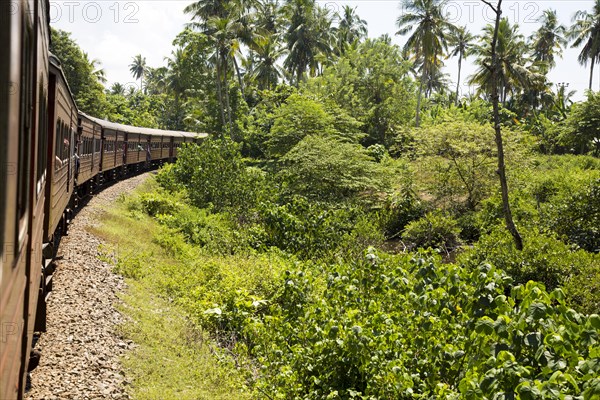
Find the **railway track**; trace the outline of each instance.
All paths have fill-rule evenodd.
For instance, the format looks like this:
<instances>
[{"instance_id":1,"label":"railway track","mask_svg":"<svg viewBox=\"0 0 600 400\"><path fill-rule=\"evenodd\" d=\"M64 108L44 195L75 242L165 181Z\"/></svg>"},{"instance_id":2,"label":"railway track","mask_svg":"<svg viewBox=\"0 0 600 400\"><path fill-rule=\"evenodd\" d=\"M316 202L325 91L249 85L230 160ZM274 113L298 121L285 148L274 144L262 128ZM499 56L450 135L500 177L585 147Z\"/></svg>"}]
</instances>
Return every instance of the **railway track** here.
<instances>
[{"instance_id":1,"label":"railway track","mask_svg":"<svg viewBox=\"0 0 600 400\"><path fill-rule=\"evenodd\" d=\"M118 296L126 287L122 277L113 273L110 265L100 260L98 249L103 242L93 234L93 228L101 223L103 213L121 194L129 192L146 179L150 173L145 173L113 184L92 197L71 222L68 236L63 238L59 247L53 281L53 290L48 302L47 332L40 336L35 348L42 353L39 365L30 375L26 399L129 399L126 390L128 382L119 360L134 344L119 337L117 327L124 319L115 307L119 302Z\"/></svg>"}]
</instances>

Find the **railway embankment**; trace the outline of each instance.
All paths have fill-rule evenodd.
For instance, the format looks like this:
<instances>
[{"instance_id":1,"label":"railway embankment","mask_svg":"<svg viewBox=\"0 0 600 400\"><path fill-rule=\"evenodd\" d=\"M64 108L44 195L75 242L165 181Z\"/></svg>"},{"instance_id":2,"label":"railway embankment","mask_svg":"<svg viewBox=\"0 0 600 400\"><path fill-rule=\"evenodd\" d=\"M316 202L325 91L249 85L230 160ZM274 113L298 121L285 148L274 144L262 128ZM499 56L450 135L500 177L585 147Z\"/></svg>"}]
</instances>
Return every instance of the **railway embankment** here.
<instances>
[{"instance_id":1,"label":"railway embankment","mask_svg":"<svg viewBox=\"0 0 600 400\"><path fill-rule=\"evenodd\" d=\"M42 353L39 365L30 375L30 388L26 394L26 399L129 399L127 388L129 382L120 359L135 346L133 342L122 337L119 327L124 321L124 317L118 310L119 296L127 288L124 279L113 271L113 266L104 260L100 251L104 242L94 232L111 206L122 194L130 192L148 177L147 173L114 184L91 198L88 204L77 214L69 228L69 234L62 239L58 251L57 267L53 278L53 288L48 305L47 332L42 334L36 344L36 349Z\"/></svg>"}]
</instances>

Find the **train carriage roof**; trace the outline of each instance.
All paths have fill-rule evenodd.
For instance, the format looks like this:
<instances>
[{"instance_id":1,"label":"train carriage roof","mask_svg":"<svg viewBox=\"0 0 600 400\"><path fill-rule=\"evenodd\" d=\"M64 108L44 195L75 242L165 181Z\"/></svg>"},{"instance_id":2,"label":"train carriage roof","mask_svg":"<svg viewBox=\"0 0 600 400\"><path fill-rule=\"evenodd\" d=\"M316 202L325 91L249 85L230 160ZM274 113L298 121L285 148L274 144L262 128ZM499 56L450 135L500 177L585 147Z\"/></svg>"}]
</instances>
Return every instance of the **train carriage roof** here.
<instances>
[{"instance_id":1,"label":"train carriage roof","mask_svg":"<svg viewBox=\"0 0 600 400\"><path fill-rule=\"evenodd\" d=\"M121 132L135 134L142 134L152 136L166 136L188 138L205 138L209 135L205 133L200 133L177 131L156 129L154 128L137 127L116 123L90 116L82 112L79 113L84 116L84 117L98 124L104 128L118 132Z\"/></svg>"}]
</instances>

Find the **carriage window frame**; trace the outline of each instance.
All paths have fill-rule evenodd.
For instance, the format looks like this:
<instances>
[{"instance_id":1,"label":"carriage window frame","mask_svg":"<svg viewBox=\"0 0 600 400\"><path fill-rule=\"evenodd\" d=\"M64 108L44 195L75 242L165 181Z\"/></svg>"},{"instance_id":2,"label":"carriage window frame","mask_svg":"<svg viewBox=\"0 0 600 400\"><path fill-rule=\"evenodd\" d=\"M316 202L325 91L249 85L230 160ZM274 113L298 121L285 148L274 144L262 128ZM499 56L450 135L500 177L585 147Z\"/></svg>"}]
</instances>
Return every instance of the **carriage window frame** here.
<instances>
[{"instance_id":1,"label":"carriage window frame","mask_svg":"<svg viewBox=\"0 0 600 400\"><path fill-rule=\"evenodd\" d=\"M47 176L47 160L48 156L47 151L48 140L47 129L48 122L47 109L47 103L45 100L47 96L46 88L44 87L43 82L40 81L38 107L39 107L37 137L38 142L37 151L37 156L36 185L36 194L39 199L45 181Z\"/></svg>"},{"instance_id":2,"label":"carriage window frame","mask_svg":"<svg viewBox=\"0 0 600 400\"><path fill-rule=\"evenodd\" d=\"M17 150L17 170L16 213L16 242L18 245L18 252L21 252L27 233L29 210L31 200L30 196L29 185L33 172L30 167L31 155L31 144L33 128L33 116L34 102L32 90L32 84L35 76L35 72L33 68L34 54L34 47L33 28L27 19L22 28L21 77L20 75L21 87L19 103L19 126Z\"/></svg>"}]
</instances>

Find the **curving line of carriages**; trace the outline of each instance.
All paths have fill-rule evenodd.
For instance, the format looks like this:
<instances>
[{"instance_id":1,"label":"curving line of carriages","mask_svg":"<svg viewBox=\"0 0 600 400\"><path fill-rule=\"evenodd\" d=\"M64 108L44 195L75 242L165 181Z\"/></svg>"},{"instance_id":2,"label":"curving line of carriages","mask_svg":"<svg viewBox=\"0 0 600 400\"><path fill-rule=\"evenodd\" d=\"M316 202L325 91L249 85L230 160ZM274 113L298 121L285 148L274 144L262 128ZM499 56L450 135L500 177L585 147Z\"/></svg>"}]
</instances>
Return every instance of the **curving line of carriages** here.
<instances>
[{"instance_id":1,"label":"curving line of carriages","mask_svg":"<svg viewBox=\"0 0 600 400\"><path fill-rule=\"evenodd\" d=\"M78 198L95 190L104 182L128 176L174 160L182 144L199 140L208 135L129 126L98 119L79 112L58 59L49 53L49 4L47 0L13 0L0 2L0 244L0 395L0 399L23 398L27 373L36 363L30 356L34 334L45 331L46 315L46 300L52 286L53 259L60 236L65 235Z\"/></svg>"}]
</instances>

